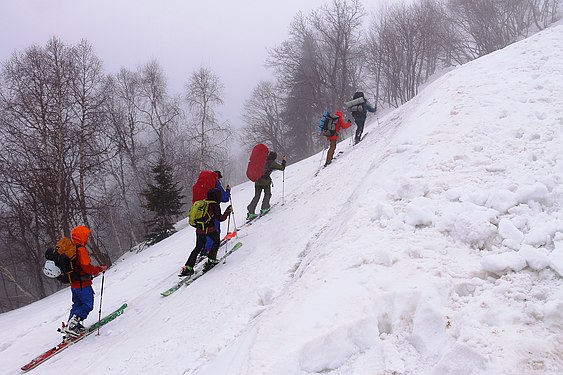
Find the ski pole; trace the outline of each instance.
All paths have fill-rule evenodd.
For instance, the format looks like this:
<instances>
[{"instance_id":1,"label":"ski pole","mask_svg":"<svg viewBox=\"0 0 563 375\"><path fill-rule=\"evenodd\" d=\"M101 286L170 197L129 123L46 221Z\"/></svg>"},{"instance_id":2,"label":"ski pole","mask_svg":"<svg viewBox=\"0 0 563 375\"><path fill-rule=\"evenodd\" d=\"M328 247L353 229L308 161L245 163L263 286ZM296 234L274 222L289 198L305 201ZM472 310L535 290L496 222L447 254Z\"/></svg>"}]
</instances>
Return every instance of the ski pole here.
<instances>
[{"instance_id":1,"label":"ski pole","mask_svg":"<svg viewBox=\"0 0 563 375\"><path fill-rule=\"evenodd\" d=\"M105 275L105 271L103 272L102 273L102 278L101 287L100 298L99 317L98 326L98 330L97 334L99 337L100 333L101 318L102 310L102 302L104 286Z\"/></svg>"},{"instance_id":2,"label":"ski pole","mask_svg":"<svg viewBox=\"0 0 563 375\"><path fill-rule=\"evenodd\" d=\"M282 172L282 207L284 204L284 196L285 192L284 194L285 180L285 168Z\"/></svg>"},{"instance_id":3,"label":"ski pole","mask_svg":"<svg viewBox=\"0 0 563 375\"><path fill-rule=\"evenodd\" d=\"M238 231L237 233L238 227L236 225L235 214L234 216L234 211L232 212L234 228L235 236L238 237ZM232 201L232 197L230 196L229 198L231 207L233 206Z\"/></svg>"},{"instance_id":4,"label":"ski pole","mask_svg":"<svg viewBox=\"0 0 563 375\"><path fill-rule=\"evenodd\" d=\"M227 241L225 245L225 257L223 263L224 265L226 262L227 256L226 256L228 252L228 238ZM228 235L230 227L230 222L231 214L233 213L230 213L228 218L227 235Z\"/></svg>"}]
</instances>

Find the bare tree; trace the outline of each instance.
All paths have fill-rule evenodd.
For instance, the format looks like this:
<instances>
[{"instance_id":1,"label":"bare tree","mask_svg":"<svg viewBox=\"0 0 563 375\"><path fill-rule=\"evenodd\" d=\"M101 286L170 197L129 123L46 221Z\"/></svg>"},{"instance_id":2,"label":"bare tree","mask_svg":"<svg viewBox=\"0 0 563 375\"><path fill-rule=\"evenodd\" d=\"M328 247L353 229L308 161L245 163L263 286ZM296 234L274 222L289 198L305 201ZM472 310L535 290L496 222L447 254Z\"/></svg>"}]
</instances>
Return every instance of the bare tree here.
<instances>
[{"instance_id":1,"label":"bare tree","mask_svg":"<svg viewBox=\"0 0 563 375\"><path fill-rule=\"evenodd\" d=\"M444 50L444 41L449 37L447 25L443 19L444 10L436 0L426 0L421 2L408 5L401 4L389 6L373 21L367 48L368 70L377 84L378 92L387 103L396 106L409 100L417 94L419 86L427 80L435 71L441 60L446 54Z\"/></svg>"},{"instance_id":2,"label":"bare tree","mask_svg":"<svg viewBox=\"0 0 563 375\"><path fill-rule=\"evenodd\" d=\"M84 225L91 227L90 216L95 209L100 206L103 201L96 186L96 182L103 179L104 165L108 155L109 143L105 129L107 121L104 111L104 104L107 97L105 93L106 82L101 60L94 54L92 46L85 39L73 49L73 64L76 72L72 75L72 89L75 102L74 114L77 124L78 149L77 178L72 180L76 193L81 218ZM94 258L101 264L111 264L111 258L99 248L95 235L90 242Z\"/></svg>"},{"instance_id":3,"label":"bare tree","mask_svg":"<svg viewBox=\"0 0 563 375\"><path fill-rule=\"evenodd\" d=\"M103 127L101 116L101 106L103 102L103 76L100 63L86 41L75 47L66 45L56 38L51 38L45 47L32 47L21 53L16 53L4 65L1 73L0 98L0 204L2 208L2 237L0 242L17 255L17 261L1 259L0 272L29 297L40 298L55 288L42 277L41 269L44 259L44 249L63 235L70 236L70 228L79 223L87 223L94 208L96 185L104 161L103 138L98 129ZM95 247L94 254L98 260L108 260L107 254Z\"/></svg>"},{"instance_id":4,"label":"bare tree","mask_svg":"<svg viewBox=\"0 0 563 375\"><path fill-rule=\"evenodd\" d=\"M278 89L271 82L261 81L253 91L251 98L245 104L245 110L243 116L244 121L246 125L242 129L241 143L251 148L258 143L265 143L271 146L275 150L283 154L287 154L287 148L285 144L285 133L287 129L281 117L282 102L277 93Z\"/></svg>"},{"instance_id":5,"label":"bare tree","mask_svg":"<svg viewBox=\"0 0 563 375\"><path fill-rule=\"evenodd\" d=\"M156 135L158 144L158 158L155 160L166 159L166 143L170 128L174 127L180 115L179 103L173 98L169 97L167 90L167 83L163 72L159 64L155 61L151 61L142 68L140 72L140 94L142 101L137 104L137 108L142 114L142 121L152 129Z\"/></svg>"},{"instance_id":6,"label":"bare tree","mask_svg":"<svg viewBox=\"0 0 563 375\"><path fill-rule=\"evenodd\" d=\"M322 7L308 16L299 13L292 23L290 29L290 39L271 52L267 64L275 69L276 75L285 100L283 116L288 127L288 150L298 157L305 157L313 153L321 145L312 138L317 131L317 121L324 110L342 109L343 103L357 87L362 63L361 44L361 21L366 13L359 1L333 0L330 4Z\"/></svg>"},{"instance_id":7,"label":"bare tree","mask_svg":"<svg viewBox=\"0 0 563 375\"><path fill-rule=\"evenodd\" d=\"M73 119L72 77L74 70L71 49L53 37L45 47L31 47L23 53L16 53L4 66L2 73L3 84L0 93L0 137L2 144L0 152L0 173L1 179L0 202L5 209L6 246L16 246L24 262L11 271L15 277L5 274L7 278L12 280L23 271L33 282L28 293L37 296L44 296L47 290L40 272L45 244L54 242L62 234L69 234L73 215L75 198L72 194L72 174L75 170L77 159L76 129Z\"/></svg>"},{"instance_id":8,"label":"bare tree","mask_svg":"<svg viewBox=\"0 0 563 375\"><path fill-rule=\"evenodd\" d=\"M199 70L194 72L191 76L186 86L186 98L190 117L189 121L197 125L193 127L199 148L199 159L197 163L200 170L207 168L216 168L221 160L226 159L226 155L228 140L232 135L230 128L227 123L220 124L216 112L216 107L223 104L222 94L223 86L218 76L209 69L202 66Z\"/></svg>"}]
</instances>

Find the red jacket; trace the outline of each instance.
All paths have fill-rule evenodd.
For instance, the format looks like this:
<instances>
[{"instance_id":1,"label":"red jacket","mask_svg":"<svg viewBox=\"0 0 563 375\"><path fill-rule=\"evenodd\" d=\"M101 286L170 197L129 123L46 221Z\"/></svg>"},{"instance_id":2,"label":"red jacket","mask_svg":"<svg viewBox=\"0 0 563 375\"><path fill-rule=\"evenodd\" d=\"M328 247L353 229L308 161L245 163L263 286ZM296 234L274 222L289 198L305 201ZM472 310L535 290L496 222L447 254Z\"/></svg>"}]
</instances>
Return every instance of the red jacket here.
<instances>
[{"instance_id":1,"label":"red jacket","mask_svg":"<svg viewBox=\"0 0 563 375\"><path fill-rule=\"evenodd\" d=\"M95 276L101 272L102 272L102 268L91 264L87 248L80 246L77 249L77 261L81 280L73 281L71 283L71 288L79 288L92 285L92 276Z\"/></svg>"},{"instance_id":2,"label":"red jacket","mask_svg":"<svg viewBox=\"0 0 563 375\"><path fill-rule=\"evenodd\" d=\"M342 112L338 111L334 114L339 117L338 118L336 125L336 134L332 136L328 136L327 139L330 140L338 140L338 136L341 129L346 129L351 125L351 121L344 122L343 116Z\"/></svg>"},{"instance_id":3,"label":"red jacket","mask_svg":"<svg viewBox=\"0 0 563 375\"><path fill-rule=\"evenodd\" d=\"M102 268L91 264L89 255L85 245L88 240L90 230L84 226L77 226L72 230L71 235L73 242L77 244L77 264L80 276L80 280L72 281L71 284L71 288L79 288L92 285L92 277L102 272Z\"/></svg>"}]
</instances>

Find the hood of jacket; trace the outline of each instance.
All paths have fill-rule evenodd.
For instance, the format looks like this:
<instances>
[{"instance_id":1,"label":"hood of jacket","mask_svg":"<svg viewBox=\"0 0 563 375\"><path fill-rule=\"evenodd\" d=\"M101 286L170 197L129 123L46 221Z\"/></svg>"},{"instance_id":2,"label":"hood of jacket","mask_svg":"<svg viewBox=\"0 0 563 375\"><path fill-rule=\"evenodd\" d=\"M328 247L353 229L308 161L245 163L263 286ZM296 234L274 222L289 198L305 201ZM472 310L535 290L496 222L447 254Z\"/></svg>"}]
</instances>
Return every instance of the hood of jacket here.
<instances>
[{"instance_id":1,"label":"hood of jacket","mask_svg":"<svg viewBox=\"0 0 563 375\"><path fill-rule=\"evenodd\" d=\"M88 240L89 235L91 231L87 227L83 226L78 226L74 228L73 228L71 232L71 236L74 243L84 246L85 246Z\"/></svg>"},{"instance_id":2,"label":"hood of jacket","mask_svg":"<svg viewBox=\"0 0 563 375\"><path fill-rule=\"evenodd\" d=\"M221 201L221 193L220 189L216 188L211 188L213 189L208 190L207 197L208 200L210 200L214 201L218 203Z\"/></svg>"}]
</instances>

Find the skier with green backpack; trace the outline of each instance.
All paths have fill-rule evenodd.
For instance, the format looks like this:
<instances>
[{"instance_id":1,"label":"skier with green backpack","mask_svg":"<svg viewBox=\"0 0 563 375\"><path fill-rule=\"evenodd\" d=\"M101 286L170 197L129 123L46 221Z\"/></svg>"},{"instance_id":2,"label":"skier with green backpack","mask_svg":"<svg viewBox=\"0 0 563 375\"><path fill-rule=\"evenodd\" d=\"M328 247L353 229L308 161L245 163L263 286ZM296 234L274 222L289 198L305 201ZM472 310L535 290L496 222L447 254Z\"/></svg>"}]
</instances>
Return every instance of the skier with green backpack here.
<instances>
[{"instance_id":1,"label":"skier with green backpack","mask_svg":"<svg viewBox=\"0 0 563 375\"><path fill-rule=\"evenodd\" d=\"M208 260L205 265L205 271L209 270L217 264L217 254L220 243L220 237L215 224L215 220L222 222L228 218L232 211L232 206L228 206L225 211L221 215L220 201L221 203L221 191L217 188L211 188L207 194L207 199L196 201L191 208L189 212L189 224L196 228L196 244L184 266L179 276L190 276L194 274L194 268L198 255L204 249L207 238L211 238L213 244L207 256Z\"/></svg>"}]
</instances>

